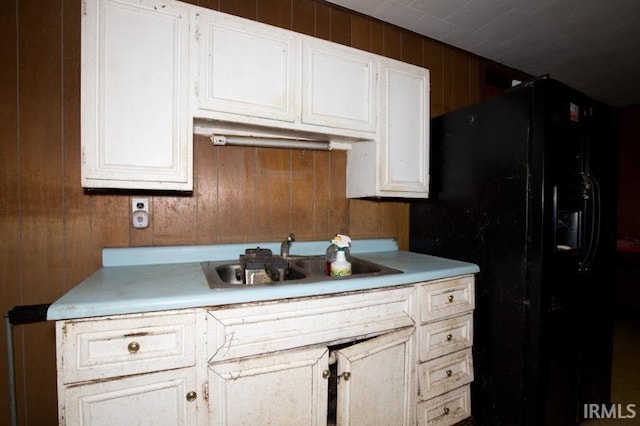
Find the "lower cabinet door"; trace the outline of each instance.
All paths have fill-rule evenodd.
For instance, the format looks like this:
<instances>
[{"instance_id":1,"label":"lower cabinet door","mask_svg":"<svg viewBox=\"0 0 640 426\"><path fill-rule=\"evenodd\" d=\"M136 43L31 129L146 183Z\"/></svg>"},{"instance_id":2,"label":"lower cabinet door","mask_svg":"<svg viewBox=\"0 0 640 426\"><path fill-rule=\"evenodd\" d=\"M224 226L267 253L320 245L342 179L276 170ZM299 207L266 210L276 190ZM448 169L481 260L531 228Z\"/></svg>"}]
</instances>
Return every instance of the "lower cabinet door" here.
<instances>
[{"instance_id":1,"label":"lower cabinet door","mask_svg":"<svg viewBox=\"0 0 640 426\"><path fill-rule=\"evenodd\" d=\"M337 408L337 425L343 426L376 425L392 425L397 426L411 424L411 397L412 363L410 339L414 331L414 327L408 327L335 351L338 365Z\"/></svg>"},{"instance_id":2,"label":"lower cabinet door","mask_svg":"<svg viewBox=\"0 0 640 426\"><path fill-rule=\"evenodd\" d=\"M82 385L72 385L61 390L60 425L102 426L151 425L189 426L196 424L197 405L203 400L196 387L195 368L180 369Z\"/></svg>"},{"instance_id":3,"label":"lower cabinet door","mask_svg":"<svg viewBox=\"0 0 640 426\"><path fill-rule=\"evenodd\" d=\"M328 349L324 347L315 347L295 350L210 364L208 373L209 381L209 419L211 425L229 426L240 425L325 425L327 418L327 379L323 376L328 364Z\"/></svg>"}]
</instances>

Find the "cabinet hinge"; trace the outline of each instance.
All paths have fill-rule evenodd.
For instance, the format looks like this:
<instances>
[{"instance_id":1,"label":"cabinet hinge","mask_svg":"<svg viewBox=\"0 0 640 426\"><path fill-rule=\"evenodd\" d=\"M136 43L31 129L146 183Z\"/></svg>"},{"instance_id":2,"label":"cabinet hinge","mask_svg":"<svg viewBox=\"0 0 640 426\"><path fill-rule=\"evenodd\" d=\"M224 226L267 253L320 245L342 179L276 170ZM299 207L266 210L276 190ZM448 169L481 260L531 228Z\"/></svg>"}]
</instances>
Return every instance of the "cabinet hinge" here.
<instances>
[{"instance_id":1,"label":"cabinet hinge","mask_svg":"<svg viewBox=\"0 0 640 426\"><path fill-rule=\"evenodd\" d=\"M208 382L204 382L202 386L202 393L204 400L208 400L209 399L209 395Z\"/></svg>"}]
</instances>

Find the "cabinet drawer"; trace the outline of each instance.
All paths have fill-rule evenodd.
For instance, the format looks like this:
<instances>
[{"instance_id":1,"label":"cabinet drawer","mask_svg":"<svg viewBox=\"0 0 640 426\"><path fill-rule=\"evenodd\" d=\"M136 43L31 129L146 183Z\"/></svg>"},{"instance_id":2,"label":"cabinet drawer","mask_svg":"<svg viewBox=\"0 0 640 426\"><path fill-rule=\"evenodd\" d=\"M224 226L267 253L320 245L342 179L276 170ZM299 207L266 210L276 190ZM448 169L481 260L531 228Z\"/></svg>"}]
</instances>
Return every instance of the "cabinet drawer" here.
<instances>
[{"instance_id":1,"label":"cabinet drawer","mask_svg":"<svg viewBox=\"0 0 640 426\"><path fill-rule=\"evenodd\" d=\"M420 305L420 318L423 323L469 311L474 308L474 280L472 276L467 276L456 279L443 281L418 287L418 294Z\"/></svg>"},{"instance_id":2,"label":"cabinet drawer","mask_svg":"<svg viewBox=\"0 0 640 426\"><path fill-rule=\"evenodd\" d=\"M64 383L101 379L195 365L195 356L196 314L191 312L180 314L144 314L125 316L104 317L77 321L62 321L57 323L59 363L58 367Z\"/></svg>"},{"instance_id":3,"label":"cabinet drawer","mask_svg":"<svg viewBox=\"0 0 640 426\"><path fill-rule=\"evenodd\" d=\"M473 374L472 353L470 348L429 361L418 366L419 382L419 393L421 400L427 400L461 386L470 383L473 379Z\"/></svg>"},{"instance_id":4,"label":"cabinet drawer","mask_svg":"<svg viewBox=\"0 0 640 426\"><path fill-rule=\"evenodd\" d=\"M471 416L470 399L470 390L468 385L467 385L425 402L419 403L417 409L418 420L417 423L420 426L447 426L452 425Z\"/></svg>"},{"instance_id":5,"label":"cabinet drawer","mask_svg":"<svg viewBox=\"0 0 640 426\"><path fill-rule=\"evenodd\" d=\"M438 357L464 349L472 346L473 338L473 318L472 314L466 314L427 324L418 328L419 344L419 358L421 362L427 361Z\"/></svg>"}]
</instances>

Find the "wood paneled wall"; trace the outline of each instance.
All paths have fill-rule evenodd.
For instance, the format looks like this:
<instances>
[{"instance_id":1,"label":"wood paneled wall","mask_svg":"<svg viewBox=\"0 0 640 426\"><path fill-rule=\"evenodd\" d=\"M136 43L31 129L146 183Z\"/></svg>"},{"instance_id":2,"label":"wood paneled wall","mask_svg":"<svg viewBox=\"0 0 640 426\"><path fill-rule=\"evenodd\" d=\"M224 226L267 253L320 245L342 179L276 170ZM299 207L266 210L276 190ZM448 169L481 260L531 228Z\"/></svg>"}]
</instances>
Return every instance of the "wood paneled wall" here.
<instances>
[{"instance_id":1,"label":"wood paneled wall","mask_svg":"<svg viewBox=\"0 0 640 426\"><path fill-rule=\"evenodd\" d=\"M640 105L621 109L620 129L619 178L618 188L619 192L618 205L618 227L617 232L619 238L629 237L634 238L640 238L640 198L638 197L640 184L640 169L637 164L640 157Z\"/></svg>"},{"instance_id":2,"label":"wood paneled wall","mask_svg":"<svg viewBox=\"0 0 640 426\"><path fill-rule=\"evenodd\" d=\"M355 238L396 237L405 249L408 245L408 204L403 202L349 200L344 196L345 152L333 153L226 147L213 148L205 138L195 138L195 191L188 195L124 192L98 193L84 191L80 185L80 30L81 0L5 0L0 7L0 309L5 313L14 305L47 303L55 300L100 267L101 248L149 245L198 244L238 241L279 240L292 231L300 240L327 239L335 232L346 232ZM432 111L434 116L478 100L480 89L479 59L458 50L370 18L350 12L327 3L309 0L200 0L199 5L305 33L430 68ZM14 332L20 425L56 425L57 421L54 328L49 322L15 327ZM143 231L130 227L130 196L145 195L151 198L151 226ZM5 335L2 331L0 355L0 424L8 424Z\"/></svg>"}]
</instances>

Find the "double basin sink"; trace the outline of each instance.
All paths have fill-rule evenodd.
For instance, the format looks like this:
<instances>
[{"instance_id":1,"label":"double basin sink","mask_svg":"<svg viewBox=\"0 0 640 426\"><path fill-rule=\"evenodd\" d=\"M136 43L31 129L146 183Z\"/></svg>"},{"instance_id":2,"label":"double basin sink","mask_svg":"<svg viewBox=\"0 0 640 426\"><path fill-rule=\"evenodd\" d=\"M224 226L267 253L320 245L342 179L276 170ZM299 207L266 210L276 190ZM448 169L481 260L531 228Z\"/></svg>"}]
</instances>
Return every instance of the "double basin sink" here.
<instances>
[{"instance_id":1,"label":"double basin sink","mask_svg":"<svg viewBox=\"0 0 640 426\"><path fill-rule=\"evenodd\" d=\"M268 286L288 284L301 284L324 281L366 277L402 273L402 271L355 257L349 257L352 265L352 275L344 277L333 277L327 274L327 267L325 256L321 255L314 256L290 256L286 258L288 266L284 271L284 275L268 282L252 283L247 283L247 274L241 262L234 263L207 261L201 263L202 267L210 288L235 288L239 286Z\"/></svg>"}]
</instances>

